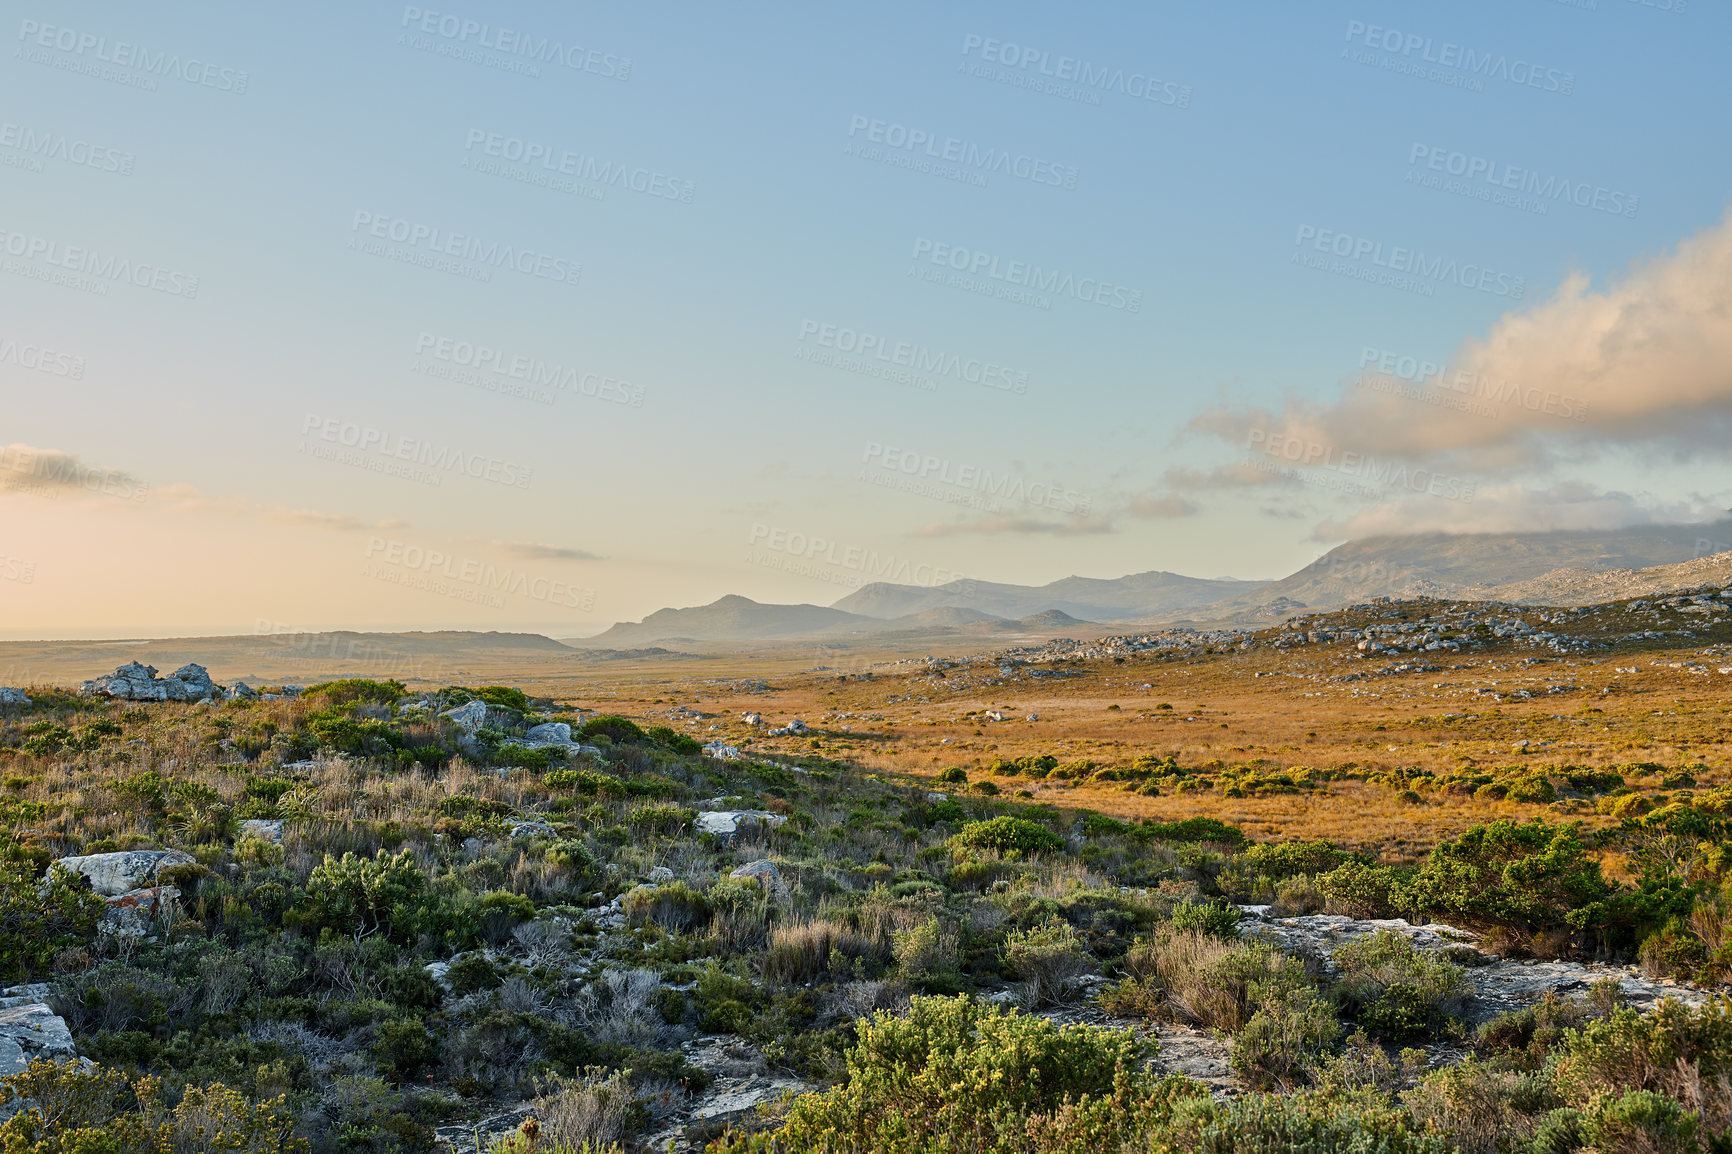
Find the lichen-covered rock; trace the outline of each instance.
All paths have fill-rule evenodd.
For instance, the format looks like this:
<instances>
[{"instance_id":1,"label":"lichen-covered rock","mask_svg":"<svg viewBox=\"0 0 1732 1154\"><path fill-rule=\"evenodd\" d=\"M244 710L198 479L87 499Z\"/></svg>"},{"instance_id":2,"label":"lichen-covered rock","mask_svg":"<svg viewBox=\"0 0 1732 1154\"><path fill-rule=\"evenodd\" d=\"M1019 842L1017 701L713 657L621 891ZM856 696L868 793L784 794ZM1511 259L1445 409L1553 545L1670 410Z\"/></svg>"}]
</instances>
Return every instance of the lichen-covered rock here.
<instances>
[{"instance_id":1,"label":"lichen-covered rock","mask_svg":"<svg viewBox=\"0 0 1732 1154\"><path fill-rule=\"evenodd\" d=\"M0 1009L0 1076L21 1073L34 1059L69 1060L78 1057L68 1024L46 1004L38 1000L31 1000Z\"/></svg>"},{"instance_id":2,"label":"lichen-covered rock","mask_svg":"<svg viewBox=\"0 0 1732 1154\"><path fill-rule=\"evenodd\" d=\"M163 869L175 865L192 864L195 859L179 850L129 850L108 853L60 858L57 863L72 872L90 879L92 891L106 897L114 897L152 886Z\"/></svg>"},{"instance_id":3,"label":"lichen-covered rock","mask_svg":"<svg viewBox=\"0 0 1732 1154\"><path fill-rule=\"evenodd\" d=\"M527 738L533 741L543 741L564 744L569 744L571 740L571 728L569 724L564 722L551 722L537 725L529 729L526 734Z\"/></svg>"},{"instance_id":4,"label":"lichen-covered rock","mask_svg":"<svg viewBox=\"0 0 1732 1154\"><path fill-rule=\"evenodd\" d=\"M0 706L16 705L25 707L33 702L21 689L0 687Z\"/></svg>"},{"instance_id":5,"label":"lichen-covered rock","mask_svg":"<svg viewBox=\"0 0 1732 1154\"><path fill-rule=\"evenodd\" d=\"M697 814L693 827L696 831L730 839L741 830L758 827L777 828L787 820L783 815L762 811L727 810L723 811L705 811Z\"/></svg>"},{"instance_id":6,"label":"lichen-covered rock","mask_svg":"<svg viewBox=\"0 0 1732 1154\"><path fill-rule=\"evenodd\" d=\"M440 716L450 719L460 727L471 732L480 728L487 721L488 707L484 701L473 700L461 706L443 712Z\"/></svg>"},{"instance_id":7,"label":"lichen-covered rock","mask_svg":"<svg viewBox=\"0 0 1732 1154\"><path fill-rule=\"evenodd\" d=\"M156 668L135 661L118 667L114 674L83 682L80 687L80 694L102 696L125 700L189 702L210 699L222 692L209 676L205 668L195 663L186 664L167 678L158 678Z\"/></svg>"},{"instance_id":8,"label":"lichen-covered rock","mask_svg":"<svg viewBox=\"0 0 1732 1154\"><path fill-rule=\"evenodd\" d=\"M730 877L737 879L752 879L757 881L763 889L778 897L786 897L790 894L788 888L775 864L768 860L757 860L741 866L731 872Z\"/></svg>"},{"instance_id":9,"label":"lichen-covered rock","mask_svg":"<svg viewBox=\"0 0 1732 1154\"><path fill-rule=\"evenodd\" d=\"M242 836L262 839L281 846L283 840L284 822L279 819L246 819L241 824Z\"/></svg>"},{"instance_id":10,"label":"lichen-covered rock","mask_svg":"<svg viewBox=\"0 0 1732 1154\"><path fill-rule=\"evenodd\" d=\"M141 938L149 935L160 920L165 920L170 916L179 897L179 890L170 884L143 888L107 898L108 908L98 921L97 928L100 933L122 938Z\"/></svg>"}]
</instances>

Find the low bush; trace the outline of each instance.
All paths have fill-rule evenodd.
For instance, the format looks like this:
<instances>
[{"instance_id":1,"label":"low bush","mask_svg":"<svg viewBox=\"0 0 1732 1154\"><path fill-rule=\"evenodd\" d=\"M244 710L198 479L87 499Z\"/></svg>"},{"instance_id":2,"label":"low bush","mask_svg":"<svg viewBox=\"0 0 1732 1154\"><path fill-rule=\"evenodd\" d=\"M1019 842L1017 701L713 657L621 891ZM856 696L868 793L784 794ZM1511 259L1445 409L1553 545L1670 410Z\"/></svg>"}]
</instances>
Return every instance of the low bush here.
<instances>
[{"instance_id":1,"label":"low bush","mask_svg":"<svg viewBox=\"0 0 1732 1154\"><path fill-rule=\"evenodd\" d=\"M1396 1042L1432 1034L1461 1010L1469 991L1462 968L1416 947L1409 938L1392 930L1385 930L1340 945L1331 956L1339 974L1333 990L1345 1016L1379 1036Z\"/></svg>"},{"instance_id":2,"label":"low bush","mask_svg":"<svg viewBox=\"0 0 1732 1154\"><path fill-rule=\"evenodd\" d=\"M1058 851L1064 848L1064 840L1044 826L1030 820L1008 816L1002 816L988 820L968 823L951 840L953 846L994 850L1003 854L1019 854L1026 855Z\"/></svg>"}]
</instances>

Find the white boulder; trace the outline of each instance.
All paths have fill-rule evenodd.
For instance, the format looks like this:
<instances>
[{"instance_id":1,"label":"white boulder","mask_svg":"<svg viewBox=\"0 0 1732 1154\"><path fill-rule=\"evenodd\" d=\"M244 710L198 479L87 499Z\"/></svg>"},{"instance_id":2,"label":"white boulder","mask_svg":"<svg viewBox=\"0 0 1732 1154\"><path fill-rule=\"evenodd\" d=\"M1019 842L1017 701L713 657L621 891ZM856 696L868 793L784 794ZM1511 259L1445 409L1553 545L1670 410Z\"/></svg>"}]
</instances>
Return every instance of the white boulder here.
<instances>
[{"instance_id":1,"label":"white boulder","mask_svg":"<svg viewBox=\"0 0 1732 1154\"><path fill-rule=\"evenodd\" d=\"M192 864L195 859L186 853L176 850L131 850L62 858L57 863L73 873L89 878L93 892L106 897L115 897L153 886L162 870L173 865Z\"/></svg>"},{"instance_id":2,"label":"white boulder","mask_svg":"<svg viewBox=\"0 0 1732 1154\"><path fill-rule=\"evenodd\" d=\"M0 687L0 706L15 705L31 705L31 700L21 689Z\"/></svg>"},{"instance_id":3,"label":"white boulder","mask_svg":"<svg viewBox=\"0 0 1732 1154\"><path fill-rule=\"evenodd\" d=\"M699 812L693 824L694 830L730 839L742 830L757 827L775 829L787 820L785 816L765 811L720 810Z\"/></svg>"},{"instance_id":4,"label":"white boulder","mask_svg":"<svg viewBox=\"0 0 1732 1154\"><path fill-rule=\"evenodd\" d=\"M444 712L440 716L450 719L460 727L468 731L473 732L481 727L487 720L488 708L486 703L478 699Z\"/></svg>"}]
</instances>

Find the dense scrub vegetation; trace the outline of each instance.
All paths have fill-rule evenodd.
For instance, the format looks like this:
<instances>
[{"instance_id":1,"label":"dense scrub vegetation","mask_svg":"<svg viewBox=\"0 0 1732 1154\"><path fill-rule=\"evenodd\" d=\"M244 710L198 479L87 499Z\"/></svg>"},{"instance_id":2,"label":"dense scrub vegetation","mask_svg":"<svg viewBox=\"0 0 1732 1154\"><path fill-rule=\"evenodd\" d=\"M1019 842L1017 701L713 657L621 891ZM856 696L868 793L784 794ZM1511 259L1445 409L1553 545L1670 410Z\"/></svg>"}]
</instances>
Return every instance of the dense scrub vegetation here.
<instances>
[{"instance_id":1,"label":"dense scrub vegetation","mask_svg":"<svg viewBox=\"0 0 1732 1154\"><path fill-rule=\"evenodd\" d=\"M1678 777L1663 805L1631 806L1608 831L1587 833L1568 816L1490 822L1437 845L1419 865L1388 866L1325 841L1254 844L1219 818L1126 822L966 786L945 798L813 756L769 761L705 759L690 735L620 717L578 718L508 687L456 688L413 701L400 683L351 679L281 700L137 706L33 689L34 706L0 708L0 966L16 981L43 981L95 1070L40 1065L7 1083L20 1111L0 1127L0 1151L238 1150L407 1151L430 1149L434 1127L535 1098L541 1130L506 1144L513 1153L632 1141L708 1080L678 1047L701 1032L741 1035L780 1069L830 1089L798 1100L757 1134L707 1135L731 1150L1301 1150L1429 1151L1732 1150L1732 1017L1725 1008L1635 1015L1608 988L1469 1027L1463 966L1390 933L1357 939L1322 957L1295 957L1242 933L1236 903L1268 903L1278 912L1442 920L1483 932L1495 953L1637 959L1650 972L1718 984L1732 975L1732 865L1723 846L1729 797ZM1030 1011L1079 1000L1092 988L1100 1006L1123 1019L1187 1023L1232 1037L1232 1067L1252 1094L1224 1103L1195 1082L1150 1072L1151 1039L1124 1029L1056 1025ZM54 859L131 848L179 848L194 858L163 875L180 897L144 940L97 932L105 903ZM1307 776L1200 773L1151 756L1123 779L1130 788L1304 789ZM1624 798L1625 771L1566 770L1507 779L1591 799ZM728 839L693 832L696 812L719 807L772 814ZM595 754L525 746L529 725L562 719ZM1074 772L1045 756L994 766L998 781ZM439 714L477 700L488 712L472 733ZM1423 1046L1470 1049L1470 1060L1435 1070ZM773 861L774 877L732 876L744 862ZM1401 779L1402 789L1495 785ZM1601 862L1611 852L1632 880L1616 883Z\"/></svg>"}]
</instances>

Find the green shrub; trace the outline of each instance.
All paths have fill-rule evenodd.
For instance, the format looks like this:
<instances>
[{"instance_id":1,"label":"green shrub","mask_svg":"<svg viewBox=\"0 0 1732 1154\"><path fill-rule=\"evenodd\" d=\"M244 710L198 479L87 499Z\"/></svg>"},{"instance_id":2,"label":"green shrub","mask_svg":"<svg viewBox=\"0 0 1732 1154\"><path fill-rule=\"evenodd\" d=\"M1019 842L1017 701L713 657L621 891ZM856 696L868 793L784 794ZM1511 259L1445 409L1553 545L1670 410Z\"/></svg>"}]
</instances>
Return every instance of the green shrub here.
<instances>
[{"instance_id":1,"label":"green shrub","mask_svg":"<svg viewBox=\"0 0 1732 1154\"><path fill-rule=\"evenodd\" d=\"M164 1105L161 1080L144 1076L133 1081L120 1071L101 1067L87 1070L72 1062L62 1064L38 1058L24 1072L0 1079L0 1100L24 1107L0 1124L0 1149L19 1154L179 1154L183 1151L223 1150L251 1154L308 1154L309 1142L293 1133L295 1119L281 1097L255 1104L222 1083L187 1087L172 1111Z\"/></svg>"},{"instance_id":2,"label":"green shrub","mask_svg":"<svg viewBox=\"0 0 1732 1154\"><path fill-rule=\"evenodd\" d=\"M966 772L961 767L949 767L940 772L936 777L939 782L950 784L966 784L968 780Z\"/></svg>"},{"instance_id":3,"label":"green shrub","mask_svg":"<svg viewBox=\"0 0 1732 1154\"><path fill-rule=\"evenodd\" d=\"M926 812L926 819L933 823L941 822L958 823L966 821L967 817L967 812L960 802L953 799L947 799L929 806Z\"/></svg>"},{"instance_id":4,"label":"green shrub","mask_svg":"<svg viewBox=\"0 0 1732 1154\"><path fill-rule=\"evenodd\" d=\"M644 735L654 743L675 753L691 756L701 753L703 743L694 737L665 726L656 726L647 730Z\"/></svg>"},{"instance_id":5,"label":"green shrub","mask_svg":"<svg viewBox=\"0 0 1732 1154\"><path fill-rule=\"evenodd\" d=\"M1275 881L1301 874L1321 874L1335 869L1356 856L1340 849L1325 838L1306 842L1262 843L1250 846L1243 855L1244 859L1259 874Z\"/></svg>"},{"instance_id":6,"label":"green shrub","mask_svg":"<svg viewBox=\"0 0 1732 1154\"><path fill-rule=\"evenodd\" d=\"M381 681L357 678L352 678L317 684L302 691L302 699L321 699L330 706L341 707L361 703L391 706L396 704L408 691L404 683L394 680Z\"/></svg>"},{"instance_id":7,"label":"green shrub","mask_svg":"<svg viewBox=\"0 0 1732 1154\"><path fill-rule=\"evenodd\" d=\"M617 715L601 715L586 722L578 729L576 737L590 741L599 737L605 737L615 744L630 744L645 743L648 739L647 735L633 720Z\"/></svg>"},{"instance_id":8,"label":"green shrub","mask_svg":"<svg viewBox=\"0 0 1732 1154\"><path fill-rule=\"evenodd\" d=\"M1064 840L1044 826L1029 820L1008 816L1001 816L988 820L969 823L951 839L952 846L995 850L1003 854L1033 854L1061 851L1064 847Z\"/></svg>"},{"instance_id":9,"label":"green shrub","mask_svg":"<svg viewBox=\"0 0 1732 1154\"><path fill-rule=\"evenodd\" d=\"M1061 918L1053 917L1035 927L1022 931L1013 931L1007 936L1004 948L1004 959L1014 974L1028 982L1033 1002L1038 1005L1057 1001L1069 983L1094 967L1094 962L1077 930Z\"/></svg>"},{"instance_id":10,"label":"green shrub","mask_svg":"<svg viewBox=\"0 0 1732 1154\"><path fill-rule=\"evenodd\" d=\"M885 1154L918 1154L942 1150L1076 1149L1085 1136L1101 1149L1117 1149L1171 1115L1175 1103L1206 1093L1191 1085L1157 1079L1142 1068L1143 1047L1130 1032L1083 1025L1057 1026L1048 1021L959 998L915 998L903 1019L884 1012L857 1025L857 1043L846 1053L847 1081L826 1092L797 1098L775 1138L789 1151L868 1150Z\"/></svg>"},{"instance_id":11,"label":"green shrub","mask_svg":"<svg viewBox=\"0 0 1732 1154\"><path fill-rule=\"evenodd\" d=\"M1385 930L1347 942L1336 949L1332 957L1339 974L1333 991L1345 1015L1381 1037L1398 1041L1421 1037L1435 1031L1451 1016L1460 1012L1469 990L1461 967L1418 949L1408 937L1394 931Z\"/></svg>"},{"instance_id":12,"label":"green shrub","mask_svg":"<svg viewBox=\"0 0 1732 1154\"><path fill-rule=\"evenodd\" d=\"M1364 919L1393 917L1406 906L1402 875L1388 867L1372 866L1357 860L1350 860L1315 879L1327 913Z\"/></svg>"},{"instance_id":13,"label":"green shrub","mask_svg":"<svg viewBox=\"0 0 1732 1154\"><path fill-rule=\"evenodd\" d=\"M1219 842L1232 847L1241 847L1248 841L1242 830L1213 817L1199 816L1171 822L1144 821L1132 830L1133 835L1141 839L1190 843L1197 842Z\"/></svg>"},{"instance_id":14,"label":"green shrub","mask_svg":"<svg viewBox=\"0 0 1732 1154\"><path fill-rule=\"evenodd\" d=\"M55 863L41 883L19 862L0 860L0 975L14 981L28 981L46 974L57 952L91 942L97 922L107 908L103 898L91 892L84 880Z\"/></svg>"},{"instance_id":15,"label":"green shrub","mask_svg":"<svg viewBox=\"0 0 1732 1154\"><path fill-rule=\"evenodd\" d=\"M1387 1099L1373 1093L1333 1094L1312 1092L1289 1095L1255 1093L1195 1112L1195 1136L1169 1135L1170 1149L1206 1154L1451 1154L1455 1149L1441 1137L1423 1133L1404 1111L1389 1104Z\"/></svg>"},{"instance_id":16,"label":"green shrub","mask_svg":"<svg viewBox=\"0 0 1732 1154\"><path fill-rule=\"evenodd\" d=\"M459 996L496 988L502 984L502 980L493 962L484 953L472 952L452 961L446 973L445 978L453 993Z\"/></svg>"},{"instance_id":17,"label":"green shrub","mask_svg":"<svg viewBox=\"0 0 1732 1154\"><path fill-rule=\"evenodd\" d=\"M1259 993L1257 1009L1234 1038L1230 1065L1252 1087L1291 1089L1312 1079L1322 1059L1341 1034L1341 1026L1328 1001L1309 986L1294 984Z\"/></svg>"},{"instance_id":18,"label":"green shrub","mask_svg":"<svg viewBox=\"0 0 1732 1154\"><path fill-rule=\"evenodd\" d=\"M326 927L359 940L375 933L403 935L409 933L425 893L427 879L410 850L405 849L393 857L381 850L370 860L347 852L339 859L326 855L322 864L313 870L306 885L306 902L293 911L299 924L315 930Z\"/></svg>"},{"instance_id":19,"label":"green shrub","mask_svg":"<svg viewBox=\"0 0 1732 1154\"><path fill-rule=\"evenodd\" d=\"M1506 820L1470 828L1457 840L1440 842L1411 883L1412 902L1418 908L1467 925L1504 925L1529 933L1568 926L1579 929L1602 922L1607 914L1603 904L1614 888L1602 876L1600 866L1583 845L1578 825L1553 825L1538 818L1524 824Z\"/></svg>"},{"instance_id":20,"label":"green shrub","mask_svg":"<svg viewBox=\"0 0 1732 1154\"><path fill-rule=\"evenodd\" d=\"M1174 931L1201 933L1224 939L1232 939L1239 935L1240 912L1224 901L1197 901L1185 900L1174 905L1171 914L1171 924Z\"/></svg>"}]
</instances>

